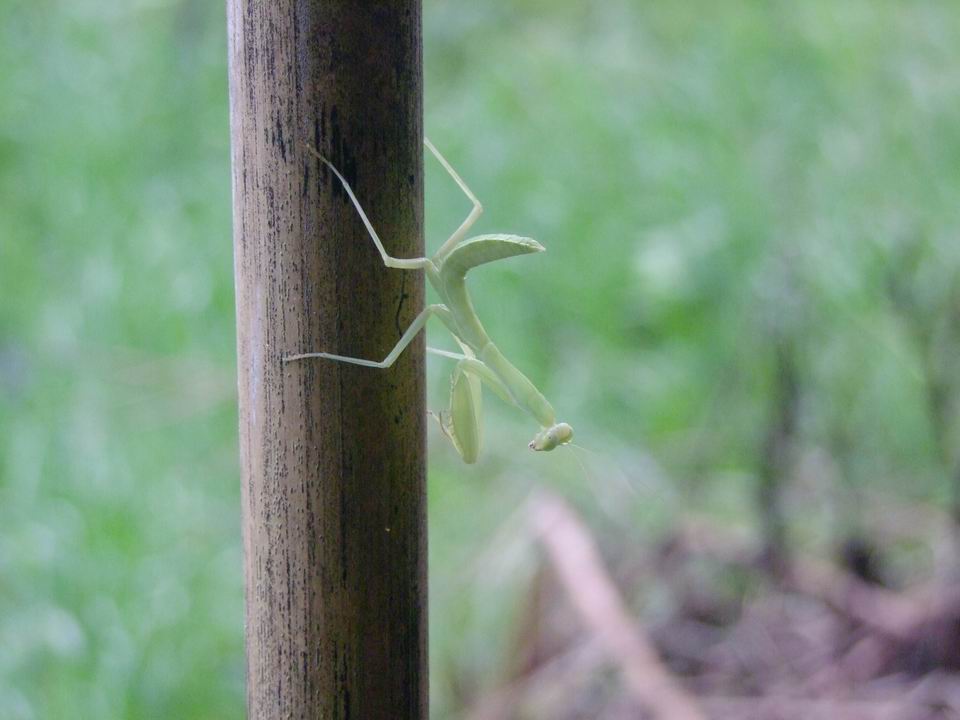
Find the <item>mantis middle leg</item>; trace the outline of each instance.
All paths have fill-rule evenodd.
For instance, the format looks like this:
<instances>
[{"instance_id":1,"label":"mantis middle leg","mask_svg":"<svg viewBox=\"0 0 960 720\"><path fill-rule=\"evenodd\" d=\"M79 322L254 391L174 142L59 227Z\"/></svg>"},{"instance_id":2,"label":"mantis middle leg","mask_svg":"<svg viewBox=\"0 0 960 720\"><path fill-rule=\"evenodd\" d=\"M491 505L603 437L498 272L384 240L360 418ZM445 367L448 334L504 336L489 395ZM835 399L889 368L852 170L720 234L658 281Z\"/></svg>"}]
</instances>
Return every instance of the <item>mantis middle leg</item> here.
<instances>
[{"instance_id":1,"label":"mantis middle leg","mask_svg":"<svg viewBox=\"0 0 960 720\"><path fill-rule=\"evenodd\" d=\"M425 325L429 318L433 315L438 315L446 323L453 323L450 311L444 304L434 304L426 307L414 320L394 347L382 361L376 361L322 352L314 352L298 354L283 358L283 363L310 358L323 358L368 367L384 369L392 366L398 357Z\"/></svg>"}]
</instances>

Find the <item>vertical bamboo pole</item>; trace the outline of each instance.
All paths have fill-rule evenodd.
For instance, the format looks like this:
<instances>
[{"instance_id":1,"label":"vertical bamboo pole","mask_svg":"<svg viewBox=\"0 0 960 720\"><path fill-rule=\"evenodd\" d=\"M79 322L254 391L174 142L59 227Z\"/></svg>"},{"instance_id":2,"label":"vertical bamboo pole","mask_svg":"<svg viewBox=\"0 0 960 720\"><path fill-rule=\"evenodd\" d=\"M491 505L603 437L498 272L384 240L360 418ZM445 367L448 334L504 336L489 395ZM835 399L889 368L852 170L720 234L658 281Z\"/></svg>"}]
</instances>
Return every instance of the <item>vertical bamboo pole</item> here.
<instances>
[{"instance_id":1,"label":"vertical bamboo pole","mask_svg":"<svg viewBox=\"0 0 960 720\"><path fill-rule=\"evenodd\" d=\"M422 256L422 80L419 0L270 0L228 0L230 83L244 544L245 548L248 707L250 719L424 719L427 714L426 636L425 425L422 336L388 372L318 360L281 364L283 355L322 349L353 356L382 358L423 305L423 275L385 268L336 180L305 148L312 143L346 174L392 255Z\"/></svg>"}]
</instances>

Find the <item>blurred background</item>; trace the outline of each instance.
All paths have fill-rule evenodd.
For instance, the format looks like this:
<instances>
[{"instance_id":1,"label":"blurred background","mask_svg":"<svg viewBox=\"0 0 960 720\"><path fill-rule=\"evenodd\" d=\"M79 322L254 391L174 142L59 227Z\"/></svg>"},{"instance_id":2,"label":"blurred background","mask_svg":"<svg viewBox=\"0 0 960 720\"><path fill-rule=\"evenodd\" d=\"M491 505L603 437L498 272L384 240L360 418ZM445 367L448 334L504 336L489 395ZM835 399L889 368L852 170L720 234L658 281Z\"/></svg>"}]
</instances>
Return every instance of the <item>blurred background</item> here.
<instances>
[{"instance_id":1,"label":"blurred background","mask_svg":"<svg viewBox=\"0 0 960 720\"><path fill-rule=\"evenodd\" d=\"M486 447L478 465L466 468L432 424L429 497L432 717L436 718L633 718L669 699L694 702L711 717L956 718L960 702L960 605L954 583L960 563L960 445L957 441L960 334L960 6L947 0L807 0L801 3L524 0L512 3L424 0L427 131L486 205L477 232L516 232L540 239L549 252L480 269L470 278L478 310L499 347L544 390L584 447L533 456L524 446L532 431L525 417L491 399L486 405ZM230 718L244 714L243 619L225 20L223 4L185 0L0 2L0 464L0 718ZM470 207L436 163L427 159L428 247L437 247ZM433 358L428 406L445 405L449 366ZM674 678L651 695L641 678Z\"/></svg>"}]
</instances>

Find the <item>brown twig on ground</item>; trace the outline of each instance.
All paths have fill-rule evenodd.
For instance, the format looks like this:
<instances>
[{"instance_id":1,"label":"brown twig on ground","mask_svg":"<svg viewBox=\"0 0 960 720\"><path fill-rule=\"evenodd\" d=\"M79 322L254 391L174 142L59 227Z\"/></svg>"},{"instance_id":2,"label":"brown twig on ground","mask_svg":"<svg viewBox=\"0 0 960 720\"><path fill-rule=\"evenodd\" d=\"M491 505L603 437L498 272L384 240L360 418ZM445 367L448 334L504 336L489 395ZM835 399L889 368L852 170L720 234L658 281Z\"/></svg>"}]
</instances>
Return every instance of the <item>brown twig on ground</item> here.
<instances>
[{"instance_id":1,"label":"brown twig on ground","mask_svg":"<svg viewBox=\"0 0 960 720\"><path fill-rule=\"evenodd\" d=\"M565 692L566 697L552 698L554 702L568 702L583 688L578 688L578 683L593 674L604 659L604 651L597 640L580 643L575 643L563 651L546 660L526 674L481 697L465 716L469 720L509 720L517 716L517 708L529 702L534 697L534 704L547 705L545 697Z\"/></svg>"},{"instance_id":2,"label":"brown twig on ground","mask_svg":"<svg viewBox=\"0 0 960 720\"><path fill-rule=\"evenodd\" d=\"M590 631L600 638L611 658L619 665L627 687L633 698L656 717L665 720L702 720L706 717L695 701L665 667L643 633L630 616L619 593L608 574L591 535L570 507L560 498L543 490L531 500L531 523L573 605Z\"/></svg>"}]
</instances>

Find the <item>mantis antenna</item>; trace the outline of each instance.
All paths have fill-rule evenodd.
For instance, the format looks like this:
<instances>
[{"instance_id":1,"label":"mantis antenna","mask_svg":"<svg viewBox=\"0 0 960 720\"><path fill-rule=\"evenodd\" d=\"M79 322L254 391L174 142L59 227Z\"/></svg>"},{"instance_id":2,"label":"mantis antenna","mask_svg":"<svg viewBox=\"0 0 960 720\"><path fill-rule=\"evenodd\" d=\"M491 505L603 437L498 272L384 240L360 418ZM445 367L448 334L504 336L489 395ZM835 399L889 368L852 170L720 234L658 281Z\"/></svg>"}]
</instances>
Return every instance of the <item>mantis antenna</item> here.
<instances>
[{"instance_id":1,"label":"mantis antenna","mask_svg":"<svg viewBox=\"0 0 960 720\"><path fill-rule=\"evenodd\" d=\"M465 285L466 273L475 266L518 255L542 252L545 248L534 239L508 234L490 234L464 238L483 211L481 203L449 163L426 137L423 142L474 206L461 224L432 257L398 258L389 255L348 182L336 167L312 146L306 145L309 152L330 169L342 185L387 268L425 270L427 278L443 302L427 306L415 319L382 361L351 357L324 352L307 352L283 357L283 363L319 358L379 369L389 368L432 316L438 317L451 333L463 353L427 348L430 353L458 361L452 374L449 409L436 415L442 430L466 463L476 462L481 446L481 384L485 385L504 401L527 412L541 427L528 446L535 451L548 451L571 442L574 433L569 423L557 422L553 407L528 378L509 362L489 338L474 309Z\"/></svg>"}]
</instances>

